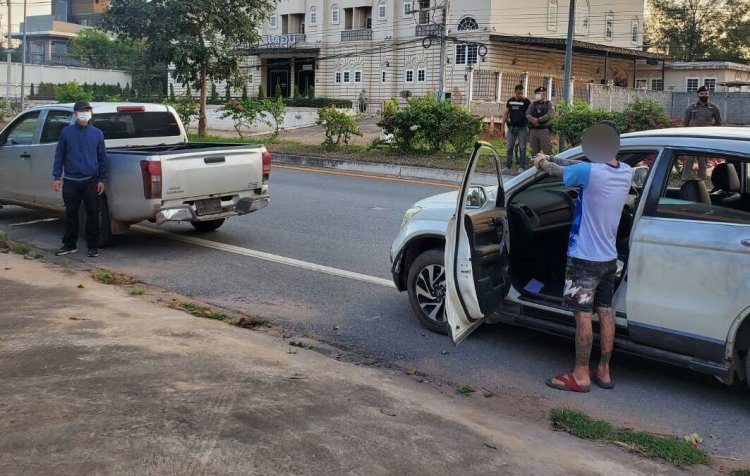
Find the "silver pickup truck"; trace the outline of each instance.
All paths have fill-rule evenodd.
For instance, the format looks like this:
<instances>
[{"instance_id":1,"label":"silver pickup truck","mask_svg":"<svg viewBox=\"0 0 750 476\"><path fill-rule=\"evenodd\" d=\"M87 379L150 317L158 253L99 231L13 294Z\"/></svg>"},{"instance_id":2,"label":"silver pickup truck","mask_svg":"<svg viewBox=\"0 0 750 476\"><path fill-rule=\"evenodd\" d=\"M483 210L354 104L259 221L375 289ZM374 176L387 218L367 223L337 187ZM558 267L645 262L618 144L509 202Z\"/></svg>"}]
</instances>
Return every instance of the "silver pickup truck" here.
<instances>
[{"instance_id":1,"label":"silver pickup truck","mask_svg":"<svg viewBox=\"0 0 750 476\"><path fill-rule=\"evenodd\" d=\"M197 143L188 143L186 130L172 107L157 104L115 103L94 103L92 124L102 130L106 139L108 176L105 193L100 201L100 246L106 246L114 235L126 232L131 224L146 221L158 223L188 221L199 231L211 231L220 227L227 217L247 214L264 208L269 204L268 183L271 167L271 156L262 145ZM29 109L18 116L0 134L0 203L63 212L63 196L52 189L52 171L56 145L62 129L72 123L72 104L57 104Z\"/></svg>"}]
</instances>

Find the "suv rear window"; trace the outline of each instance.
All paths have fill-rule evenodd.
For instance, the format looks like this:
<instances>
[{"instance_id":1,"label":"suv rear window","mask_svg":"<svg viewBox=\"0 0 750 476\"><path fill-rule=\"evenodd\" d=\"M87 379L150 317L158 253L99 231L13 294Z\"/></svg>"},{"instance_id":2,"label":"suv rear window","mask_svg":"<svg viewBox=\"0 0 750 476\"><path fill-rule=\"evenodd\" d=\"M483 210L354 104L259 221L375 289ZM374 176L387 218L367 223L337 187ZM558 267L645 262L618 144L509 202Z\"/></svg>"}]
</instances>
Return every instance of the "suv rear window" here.
<instances>
[{"instance_id":1,"label":"suv rear window","mask_svg":"<svg viewBox=\"0 0 750 476\"><path fill-rule=\"evenodd\" d=\"M180 130L177 119L171 112L126 112L122 113L108 113L94 114L92 124L101 130L107 140L118 139L127 139L180 136Z\"/></svg>"}]
</instances>

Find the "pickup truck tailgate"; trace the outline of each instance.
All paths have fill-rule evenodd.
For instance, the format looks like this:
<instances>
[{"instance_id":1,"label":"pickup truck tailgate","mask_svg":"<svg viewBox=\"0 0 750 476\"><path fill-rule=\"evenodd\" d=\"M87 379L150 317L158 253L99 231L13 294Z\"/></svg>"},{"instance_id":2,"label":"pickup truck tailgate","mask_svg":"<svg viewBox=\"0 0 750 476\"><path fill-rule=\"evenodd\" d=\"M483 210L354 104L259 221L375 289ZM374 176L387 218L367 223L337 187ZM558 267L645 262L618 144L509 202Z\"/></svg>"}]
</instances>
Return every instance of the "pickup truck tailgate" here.
<instances>
[{"instance_id":1,"label":"pickup truck tailgate","mask_svg":"<svg viewBox=\"0 0 750 476\"><path fill-rule=\"evenodd\" d=\"M201 150L175 154L161 154L161 163L163 199L168 201L208 196L219 196L236 192L261 188L263 179L263 162L261 149L249 150L245 148L238 150L216 148L209 150Z\"/></svg>"}]
</instances>

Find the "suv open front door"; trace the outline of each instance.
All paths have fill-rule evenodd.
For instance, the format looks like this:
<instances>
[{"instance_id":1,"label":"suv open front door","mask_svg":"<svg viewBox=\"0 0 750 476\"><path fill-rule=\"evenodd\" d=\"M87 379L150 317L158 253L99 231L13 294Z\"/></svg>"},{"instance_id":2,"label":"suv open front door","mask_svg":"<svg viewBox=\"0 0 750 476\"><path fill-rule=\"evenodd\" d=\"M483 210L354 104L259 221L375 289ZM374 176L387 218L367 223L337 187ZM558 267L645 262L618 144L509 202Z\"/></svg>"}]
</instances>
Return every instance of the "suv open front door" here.
<instances>
[{"instance_id":1,"label":"suv open front door","mask_svg":"<svg viewBox=\"0 0 750 476\"><path fill-rule=\"evenodd\" d=\"M446 296L446 315L454 343L458 344L480 325L483 319L497 309L504 299L510 287L508 275L508 231L505 201L501 172L500 159L495 149L487 143L478 142L475 146L458 196L456 211L449 221L446 238L445 258L447 291ZM482 200L486 195L483 189L472 185L477 165L481 157L490 157L494 162L497 173L498 189L495 201Z\"/></svg>"}]
</instances>

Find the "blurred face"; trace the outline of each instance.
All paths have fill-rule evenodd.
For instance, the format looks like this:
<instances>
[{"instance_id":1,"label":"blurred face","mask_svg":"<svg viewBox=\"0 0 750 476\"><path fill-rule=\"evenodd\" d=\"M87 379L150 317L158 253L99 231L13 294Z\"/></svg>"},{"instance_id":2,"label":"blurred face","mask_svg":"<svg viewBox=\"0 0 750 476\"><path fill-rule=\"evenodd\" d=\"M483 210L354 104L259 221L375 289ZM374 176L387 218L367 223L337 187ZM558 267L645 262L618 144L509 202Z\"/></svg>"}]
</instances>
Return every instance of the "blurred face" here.
<instances>
[{"instance_id":1,"label":"blurred face","mask_svg":"<svg viewBox=\"0 0 750 476\"><path fill-rule=\"evenodd\" d=\"M699 101L703 102L707 102L709 97L709 93L708 91L704 91L699 93L698 94Z\"/></svg>"},{"instance_id":2,"label":"blurred face","mask_svg":"<svg viewBox=\"0 0 750 476\"><path fill-rule=\"evenodd\" d=\"M518 99L522 99L523 95L523 90L515 90L515 97Z\"/></svg>"},{"instance_id":3,"label":"blurred face","mask_svg":"<svg viewBox=\"0 0 750 476\"><path fill-rule=\"evenodd\" d=\"M74 114L78 122L84 125L88 124L92 117L92 109L88 108L84 109L82 109L75 112Z\"/></svg>"}]
</instances>

